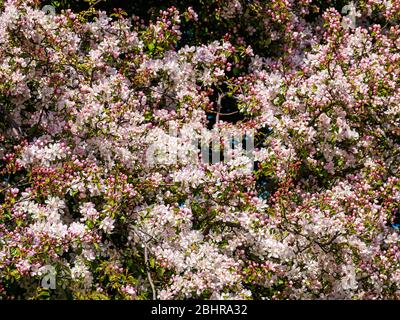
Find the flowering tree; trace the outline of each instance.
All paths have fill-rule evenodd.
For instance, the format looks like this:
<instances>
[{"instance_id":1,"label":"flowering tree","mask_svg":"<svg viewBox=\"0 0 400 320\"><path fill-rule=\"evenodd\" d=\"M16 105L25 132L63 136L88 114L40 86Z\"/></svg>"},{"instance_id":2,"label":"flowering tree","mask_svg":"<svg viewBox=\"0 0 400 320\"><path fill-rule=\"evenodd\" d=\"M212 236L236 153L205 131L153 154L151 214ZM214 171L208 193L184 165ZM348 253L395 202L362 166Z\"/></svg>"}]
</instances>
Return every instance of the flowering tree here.
<instances>
[{"instance_id":1,"label":"flowering tree","mask_svg":"<svg viewBox=\"0 0 400 320\"><path fill-rule=\"evenodd\" d=\"M204 1L204 12L182 5L162 10L148 21L116 11L112 17L101 11L92 11L93 18L67 10L52 16L41 10L38 1L5 0L0 17L0 205L0 297L6 299L30 298L83 299L395 299L400 298L400 241L398 227L400 195L399 159L400 52L399 1L361 1L356 5L341 1ZM206 25L216 29L208 35L199 33ZM340 8L346 4L351 15L343 17Z\"/></svg>"}]
</instances>

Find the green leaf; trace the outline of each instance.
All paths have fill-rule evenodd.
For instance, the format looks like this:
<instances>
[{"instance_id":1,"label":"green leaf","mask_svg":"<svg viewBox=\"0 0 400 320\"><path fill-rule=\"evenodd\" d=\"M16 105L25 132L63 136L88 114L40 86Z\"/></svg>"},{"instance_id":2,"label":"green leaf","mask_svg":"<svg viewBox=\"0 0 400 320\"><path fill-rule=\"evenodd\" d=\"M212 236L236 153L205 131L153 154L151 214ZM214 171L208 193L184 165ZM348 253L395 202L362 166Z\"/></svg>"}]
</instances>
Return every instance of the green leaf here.
<instances>
[{"instance_id":1,"label":"green leaf","mask_svg":"<svg viewBox=\"0 0 400 320\"><path fill-rule=\"evenodd\" d=\"M152 53L154 51L155 45L154 43L150 43L148 44L148 48Z\"/></svg>"},{"instance_id":2,"label":"green leaf","mask_svg":"<svg viewBox=\"0 0 400 320\"><path fill-rule=\"evenodd\" d=\"M157 270L157 274L161 277L164 275L165 271L165 269L163 268L158 268Z\"/></svg>"}]
</instances>

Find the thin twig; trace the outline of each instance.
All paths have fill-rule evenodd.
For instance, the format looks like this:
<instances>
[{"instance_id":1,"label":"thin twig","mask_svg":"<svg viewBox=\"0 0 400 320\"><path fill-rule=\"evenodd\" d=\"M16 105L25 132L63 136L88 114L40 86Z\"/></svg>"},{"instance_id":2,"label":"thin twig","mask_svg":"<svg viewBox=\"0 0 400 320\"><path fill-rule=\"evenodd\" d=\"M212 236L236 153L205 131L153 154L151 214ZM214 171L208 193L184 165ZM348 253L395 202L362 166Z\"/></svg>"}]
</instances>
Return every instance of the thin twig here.
<instances>
[{"instance_id":1,"label":"thin twig","mask_svg":"<svg viewBox=\"0 0 400 320\"><path fill-rule=\"evenodd\" d=\"M148 265L148 252L147 243L145 243L144 247L145 265L146 267L148 280L150 284L152 290L153 300L156 300L157 296L156 297L156 292L153 281L151 275Z\"/></svg>"},{"instance_id":2,"label":"thin twig","mask_svg":"<svg viewBox=\"0 0 400 320\"><path fill-rule=\"evenodd\" d=\"M219 92L218 97L217 103L218 109L216 119L216 123L218 126L219 120L221 107L222 99L225 95L226 94L220 94Z\"/></svg>"}]
</instances>

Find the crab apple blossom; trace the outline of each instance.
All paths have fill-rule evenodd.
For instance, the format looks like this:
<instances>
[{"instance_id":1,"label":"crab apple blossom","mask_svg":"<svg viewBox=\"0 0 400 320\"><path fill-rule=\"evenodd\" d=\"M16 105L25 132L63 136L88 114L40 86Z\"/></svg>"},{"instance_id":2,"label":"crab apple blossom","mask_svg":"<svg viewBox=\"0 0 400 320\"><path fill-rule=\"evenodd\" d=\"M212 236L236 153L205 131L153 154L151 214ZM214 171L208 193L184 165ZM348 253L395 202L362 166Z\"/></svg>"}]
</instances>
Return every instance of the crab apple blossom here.
<instances>
[{"instance_id":1,"label":"crab apple blossom","mask_svg":"<svg viewBox=\"0 0 400 320\"><path fill-rule=\"evenodd\" d=\"M0 10L0 299L400 299L400 171L400 53L399 0L346 2L354 20L342 15L341 1L241 0L204 1L204 8L187 3L157 10L149 17L129 16L120 10L111 14L98 10L75 13L69 9L49 15L38 7L38 1L7 0ZM208 25L205 36L199 31Z\"/></svg>"}]
</instances>

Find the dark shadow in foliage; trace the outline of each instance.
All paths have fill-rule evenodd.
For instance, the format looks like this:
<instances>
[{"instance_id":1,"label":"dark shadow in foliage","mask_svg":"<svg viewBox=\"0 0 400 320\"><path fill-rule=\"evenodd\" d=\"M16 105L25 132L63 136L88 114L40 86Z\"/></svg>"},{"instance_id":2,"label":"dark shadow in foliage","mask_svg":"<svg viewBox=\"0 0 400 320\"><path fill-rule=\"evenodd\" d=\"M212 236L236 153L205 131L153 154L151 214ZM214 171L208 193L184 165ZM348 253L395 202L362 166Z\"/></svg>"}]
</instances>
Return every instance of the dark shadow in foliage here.
<instances>
[{"instance_id":1,"label":"dark shadow in foliage","mask_svg":"<svg viewBox=\"0 0 400 320\"><path fill-rule=\"evenodd\" d=\"M236 123L245 119L245 116L239 111L237 101L233 96L223 95L220 101L220 106L217 102L215 109L211 111L206 113L208 121L207 125L208 129L212 129L216 123L217 118L221 121L236 124ZM214 93L209 99L213 101L218 101L218 93Z\"/></svg>"},{"instance_id":2,"label":"dark shadow in foliage","mask_svg":"<svg viewBox=\"0 0 400 320\"><path fill-rule=\"evenodd\" d=\"M277 181L269 176L262 173L262 169L260 165L261 165L259 161L254 161L254 170L257 176L256 183L256 189L260 198L267 200L277 189ZM264 146L265 139L272 134L273 130L267 127L262 127L264 128L259 129L255 137L254 146L257 150L258 149Z\"/></svg>"}]
</instances>

